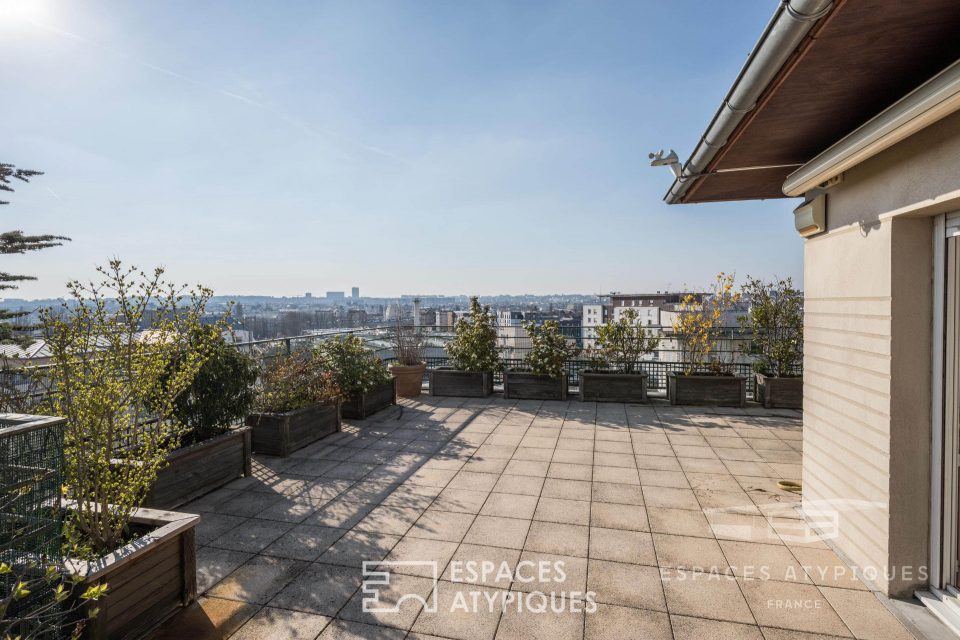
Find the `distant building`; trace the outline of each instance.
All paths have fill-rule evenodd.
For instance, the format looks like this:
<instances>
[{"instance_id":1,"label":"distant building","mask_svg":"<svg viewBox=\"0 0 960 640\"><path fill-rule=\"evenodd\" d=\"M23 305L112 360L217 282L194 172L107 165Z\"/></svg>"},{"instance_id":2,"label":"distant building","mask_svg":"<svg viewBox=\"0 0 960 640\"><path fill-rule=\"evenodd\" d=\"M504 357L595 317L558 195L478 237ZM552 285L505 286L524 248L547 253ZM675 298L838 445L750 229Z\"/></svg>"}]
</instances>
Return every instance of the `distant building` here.
<instances>
[{"instance_id":1,"label":"distant building","mask_svg":"<svg viewBox=\"0 0 960 640\"><path fill-rule=\"evenodd\" d=\"M326 299L329 301L341 301L341 302L345 300L345 293L342 291L326 291Z\"/></svg>"},{"instance_id":2,"label":"distant building","mask_svg":"<svg viewBox=\"0 0 960 640\"><path fill-rule=\"evenodd\" d=\"M454 325L456 318L455 312L448 310L437 310L435 313L435 325L439 328L450 328Z\"/></svg>"},{"instance_id":3,"label":"distant building","mask_svg":"<svg viewBox=\"0 0 960 640\"><path fill-rule=\"evenodd\" d=\"M582 310L582 317L581 322L584 348L594 347L596 334L596 327L603 324L607 321L608 313L608 306L601 304L584 304Z\"/></svg>"},{"instance_id":4,"label":"distant building","mask_svg":"<svg viewBox=\"0 0 960 640\"><path fill-rule=\"evenodd\" d=\"M304 296L304 297L308 299L312 298L312 293L310 292L306 292Z\"/></svg>"},{"instance_id":5,"label":"distant building","mask_svg":"<svg viewBox=\"0 0 960 640\"><path fill-rule=\"evenodd\" d=\"M351 291L351 295L352 299L357 300L360 298L360 291L359 287L352 287Z\"/></svg>"}]
</instances>

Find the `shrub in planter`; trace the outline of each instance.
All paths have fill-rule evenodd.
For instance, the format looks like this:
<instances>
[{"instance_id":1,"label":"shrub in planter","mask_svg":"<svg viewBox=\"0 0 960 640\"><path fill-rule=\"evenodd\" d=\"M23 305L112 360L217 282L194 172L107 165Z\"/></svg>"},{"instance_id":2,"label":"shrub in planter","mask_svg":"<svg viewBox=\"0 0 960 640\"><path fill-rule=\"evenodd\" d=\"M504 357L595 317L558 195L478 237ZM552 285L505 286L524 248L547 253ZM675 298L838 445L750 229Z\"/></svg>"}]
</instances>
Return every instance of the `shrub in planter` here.
<instances>
[{"instance_id":1,"label":"shrub in planter","mask_svg":"<svg viewBox=\"0 0 960 640\"><path fill-rule=\"evenodd\" d=\"M249 427L240 426L252 407L255 397L254 387L259 373L259 366L255 359L225 342L217 327L203 327L200 331L211 334L199 339L212 341L212 351L190 385L175 401L173 417L186 428L181 439L181 447L168 456L167 465L161 470L145 501L144 506L167 509L176 507L251 472L251 435Z\"/></svg>"},{"instance_id":2,"label":"shrub in planter","mask_svg":"<svg viewBox=\"0 0 960 640\"><path fill-rule=\"evenodd\" d=\"M733 289L734 275L720 272L716 278L710 290L701 297L689 293L682 300L673 323L673 330L679 340L685 368L683 372L669 374L667 388L669 401L673 404L688 404L734 406L742 406L745 402L745 380L733 375L730 364L718 357L721 325L725 314L741 300L741 294Z\"/></svg>"},{"instance_id":3,"label":"shrub in planter","mask_svg":"<svg viewBox=\"0 0 960 640\"><path fill-rule=\"evenodd\" d=\"M419 328L402 324L399 315L396 323L392 328L390 339L393 348L395 360L390 364L390 372L396 377L396 387L397 395L408 398L420 396L422 390L422 386L426 365L423 356L423 338Z\"/></svg>"},{"instance_id":4,"label":"shrub in planter","mask_svg":"<svg viewBox=\"0 0 960 640\"><path fill-rule=\"evenodd\" d=\"M529 321L523 324L531 342L531 348L525 358L526 369L508 369L504 374L504 397L512 399L566 400L568 383L565 368L566 361L576 355L580 350L574 344L562 335L559 323L553 320L547 320L541 326Z\"/></svg>"},{"instance_id":5,"label":"shrub in planter","mask_svg":"<svg viewBox=\"0 0 960 640\"><path fill-rule=\"evenodd\" d=\"M627 309L617 321L603 324L596 328L595 347L589 351L590 368L580 374L580 397L581 401L643 402L647 400L647 374L640 370L640 361L643 356L652 353L659 344L659 338L651 334L637 322L638 313L633 309Z\"/></svg>"},{"instance_id":6,"label":"shrub in planter","mask_svg":"<svg viewBox=\"0 0 960 640\"><path fill-rule=\"evenodd\" d=\"M753 358L753 368L756 374L757 386L756 400L768 407L802 408L803 297L801 292L793 287L792 279L765 281L749 277L742 289L743 298L750 303L748 314L740 318L741 326L750 333L751 338L744 352Z\"/></svg>"},{"instance_id":7,"label":"shrub in planter","mask_svg":"<svg viewBox=\"0 0 960 640\"><path fill-rule=\"evenodd\" d=\"M278 357L267 366L261 374L254 414L247 417L247 424L253 427L253 451L271 455L286 456L298 449L340 430L340 413L339 408L341 393L329 371L325 371L312 352L299 352L291 355Z\"/></svg>"},{"instance_id":8,"label":"shrub in planter","mask_svg":"<svg viewBox=\"0 0 960 640\"><path fill-rule=\"evenodd\" d=\"M85 580L110 584L110 594L102 601L98 629L114 629L125 620L136 620L137 628L146 631L195 598L196 576L193 561L195 516L166 513L180 522L177 530L158 536L161 526L154 521L137 521L141 506L169 455L178 448L185 427L174 414L176 399L188 388L215 347L209 333L200 331L200 321L212 292L202 287L184 294L184 288L164 282L162 268L148 275L114 261L99 270L105 280L99 284L68 283L70 298L57 309L42 312L52 362L49 412L66 418L64 437L64 472L67 497L71 499L65 522L65 537L74 561L72 570ZM112 571L125 563L121 559L132 553L169 578L168 591L129 586ZM84 572L92 566L103 568L94 575Z\"/></svg>"},{"instance_id":9,"label":"shrub in planter","mask_svg":"<svg viewBox=\"0 0 960 640\"><path fill-rule=\"evenodd\" d=\"M491 314L489 306L481 306L476 296L470 298L470 317L460 317L454 328L454 338L445 346L453 368L442 368L430 372L430 394L436 396L486 397L492 393L494 372L502 370L502 366L497 341L497 333L495 317Z\"/></svg>"},{"instance_id":10,"label":"shrub in planter","mask_svg":"<svg viewBox=\"0 0 960 640\"><path fill-rule=\"evenodd\" d=\"M386 369L381 359L375 356L359 336L339 336L320 344L315 351L315 355L321 367L332 374L334 380L343 395L340 414L344 417L362 419L396 402L394 379Z\"/></svg>"}]
</instances>

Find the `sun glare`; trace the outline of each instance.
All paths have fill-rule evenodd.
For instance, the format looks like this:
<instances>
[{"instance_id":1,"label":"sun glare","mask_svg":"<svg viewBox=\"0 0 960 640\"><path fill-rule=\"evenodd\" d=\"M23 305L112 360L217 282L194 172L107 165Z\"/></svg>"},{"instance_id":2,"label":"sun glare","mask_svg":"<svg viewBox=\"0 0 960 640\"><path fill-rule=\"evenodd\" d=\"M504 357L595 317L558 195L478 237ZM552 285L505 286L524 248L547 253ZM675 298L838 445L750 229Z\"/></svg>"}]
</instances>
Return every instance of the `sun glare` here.
<instances>
[{"instance_id":1,"label":"sun glare","mask_svg":"<svg viewBox=\"0 0 960 640\"><path fill-rule=\"evenodd\" d=\"M20 22L40 22L49 17L49 8L48 3L43 0L0 0L0 25L9 26L9 23Z\"/></svg>"}]
</instances>

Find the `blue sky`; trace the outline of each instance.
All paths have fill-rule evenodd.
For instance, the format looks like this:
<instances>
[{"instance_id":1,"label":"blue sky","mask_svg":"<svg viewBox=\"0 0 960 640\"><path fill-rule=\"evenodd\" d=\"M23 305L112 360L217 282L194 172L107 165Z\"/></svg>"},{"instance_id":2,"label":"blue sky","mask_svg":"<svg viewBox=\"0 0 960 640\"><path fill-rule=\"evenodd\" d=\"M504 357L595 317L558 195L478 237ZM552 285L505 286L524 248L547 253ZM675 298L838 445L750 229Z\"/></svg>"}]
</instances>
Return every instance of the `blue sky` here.
<instances>
[{"instance_id":1,"label":"blue sky","mask_svg":"<svg viewBox=\"0 0 960 640\"><path fill-rule=\"evenodd\" d=\"M360 286L363 294L592 292L705 285L718 270L761 276L802 276L802 246L786 200L667 207L661 199L671 180L668 169L648 167L647 152L665 146L687 157L772 13L776 0L580 2L410 0L364 1L165 0L159 3L112 0L0 0L0 78L4 95L0 123L4 161L48 172L10 197L5 226L70 235L72 244L27 256L6 257L2 268L40 276L12 296L29 298L63 294L66 279L92 276L94 266L114 257L146 268L163 263L174 280L206 283L222 294L300 294Z\"/></svg>"}]
</instances>

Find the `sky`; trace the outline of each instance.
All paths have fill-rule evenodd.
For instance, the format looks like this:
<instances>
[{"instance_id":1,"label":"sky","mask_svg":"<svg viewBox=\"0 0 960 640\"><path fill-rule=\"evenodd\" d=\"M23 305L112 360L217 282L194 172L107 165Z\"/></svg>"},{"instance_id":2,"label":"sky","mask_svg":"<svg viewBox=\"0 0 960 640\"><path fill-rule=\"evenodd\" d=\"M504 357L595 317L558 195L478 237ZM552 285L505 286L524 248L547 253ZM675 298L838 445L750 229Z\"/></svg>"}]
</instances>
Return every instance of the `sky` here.
<instances>
[{"instance_id":1,"label":"sky","mask_svg":"<svg viewBox=\"0 0 960 640\"><path fill-rule=\"evenodd\" d=\"M668 206L661 201L673 178L666 167L650 168L647 153L673 147L686 160L776 7L777 0L634 0L630 1L290 0L163 0L0 0L0 161L47 172L5 198L13 203L0 209L6 228L68 235L68 245L23 256L3 256L1 270L36 275L9 297L37 298L63 295L65 281L93 277L94 267L114 258L145 268L164 265L171 280L209 285L219 294L303 295L359 286L363 295L578 293L704 287L719 270L760 277L789 276L802 283L802 241L793 228L793 200Z\"/></svg>"}]
</instances>

